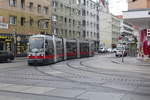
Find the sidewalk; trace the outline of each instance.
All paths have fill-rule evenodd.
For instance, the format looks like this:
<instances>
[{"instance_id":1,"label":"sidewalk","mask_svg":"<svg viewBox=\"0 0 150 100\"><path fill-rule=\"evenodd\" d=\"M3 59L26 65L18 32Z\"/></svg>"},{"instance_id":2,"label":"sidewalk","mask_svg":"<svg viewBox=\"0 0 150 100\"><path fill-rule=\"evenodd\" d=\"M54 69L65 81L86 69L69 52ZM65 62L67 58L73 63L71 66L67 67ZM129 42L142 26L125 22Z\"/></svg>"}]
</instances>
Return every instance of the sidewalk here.
<instances>
[{"instance_id":1,"label":"sidewalk","mask_svg":"<svg viewBox=\"0 0 150 100\"><path fill-rule=\"evenodd\" d=\"M135 65L142 66L150 66L150 63L142 61L143 60L136 58L138 57L124 57L124 62L122 62L122 57L118 58L115 59L111 61L114 63L121 64Z\"/></svg>"},{"instance_id":2,"label":"sidewalk","mask_svg":"<svg viewBox=\"0 0 150 100\"><path fill-rule=\"evenodd\" d=\"M16 57L15 60L17 62L26 61L27 59L27 57Z\"/></svg>"}]
</instances>

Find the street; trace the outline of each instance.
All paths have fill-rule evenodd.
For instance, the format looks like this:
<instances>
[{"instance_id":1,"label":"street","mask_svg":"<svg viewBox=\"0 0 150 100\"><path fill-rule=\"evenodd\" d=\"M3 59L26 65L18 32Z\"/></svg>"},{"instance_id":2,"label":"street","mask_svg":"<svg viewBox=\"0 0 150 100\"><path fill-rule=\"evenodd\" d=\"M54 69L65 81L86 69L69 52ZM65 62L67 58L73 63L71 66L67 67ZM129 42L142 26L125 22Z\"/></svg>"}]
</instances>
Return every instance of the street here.
<instances>
[{"instance_id":1,"label":"street","mask_svg":"<svg viewBox=\"0 0 150 100\"><path fill-rule=\"evenodd\" d=\"M149 66L143 66L131 64L117 64L112 61L120 59L122 58L116 58L111 54L104 55L97 55L93 57L81 59L77 59L65 61L50 65L46 66L27 66L26 58L18 60L11 63L0 64L0 100L149 100L150 96L150 70ZM127 59L129 58L125 58L125 60Z\"/></svg>"}]
</instances>

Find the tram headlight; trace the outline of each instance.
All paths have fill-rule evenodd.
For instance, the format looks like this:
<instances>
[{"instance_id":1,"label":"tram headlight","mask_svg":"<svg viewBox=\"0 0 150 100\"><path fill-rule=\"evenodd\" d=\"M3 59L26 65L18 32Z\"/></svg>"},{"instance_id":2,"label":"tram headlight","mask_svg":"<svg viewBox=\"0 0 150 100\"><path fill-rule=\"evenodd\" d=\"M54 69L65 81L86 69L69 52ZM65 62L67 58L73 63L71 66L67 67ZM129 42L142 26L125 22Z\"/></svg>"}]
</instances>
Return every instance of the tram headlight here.
<instances>
[{"instance_id":1,"label":"tram headlight","mask_svg":"<svg viewBox=\"0 0 150 100\"><path fill-rule=\"evenodd\" d=\"M44 56L44 54L40 54L40 56Z\"/></svg>"},{"instance_id":2,"label":"tram headlight","mask_svg":"<svg viewBox=\"0 0 150 100\"><path fill-rule=\"evenodd\" d=\"M27 55L30 56L32 56L32 54Z\"/></svg>"}]
</instances>

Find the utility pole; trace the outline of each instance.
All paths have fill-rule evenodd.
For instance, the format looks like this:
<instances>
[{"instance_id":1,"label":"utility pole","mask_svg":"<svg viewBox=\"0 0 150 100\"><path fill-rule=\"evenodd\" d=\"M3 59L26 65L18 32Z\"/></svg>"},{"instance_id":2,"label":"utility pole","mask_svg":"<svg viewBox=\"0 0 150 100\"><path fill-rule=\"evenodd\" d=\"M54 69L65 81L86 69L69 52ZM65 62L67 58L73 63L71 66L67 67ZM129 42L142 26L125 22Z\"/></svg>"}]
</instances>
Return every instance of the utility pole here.
<instances>
[{"instance_id":1,"label":"utility pole","mask_svg":"<svg viewBox=\"0 0 150 100\"><path fill-rule=\"evenodd\" d=\"M14 45L13 49L14 57L16 57L17 52L16 51L17 47L16 49L16 29L13 29L13 35L14 41L13 41L14 43L13 47Z\"/></svg>"}]
</instances>

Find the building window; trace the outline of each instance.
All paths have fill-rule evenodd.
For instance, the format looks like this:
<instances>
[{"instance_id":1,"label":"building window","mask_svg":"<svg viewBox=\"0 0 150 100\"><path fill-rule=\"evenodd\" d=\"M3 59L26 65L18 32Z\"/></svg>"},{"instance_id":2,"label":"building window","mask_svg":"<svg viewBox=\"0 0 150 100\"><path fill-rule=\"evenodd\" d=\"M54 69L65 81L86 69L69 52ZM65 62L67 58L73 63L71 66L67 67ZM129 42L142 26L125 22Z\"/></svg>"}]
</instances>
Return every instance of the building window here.
<instances>
[{"instance_id":1,"label":"building window","mask_svg":"<svg viewBox=\"0 0 150 100\"><path fill-rule=\"evenodd\" d=\"M75 26L75 20L73 20L73 26Z\"/></svg>"},{"instance_id":2,"label":"building window","mask_svg":"<svg viewBox=\"0 0 150 100\"><path fill-rule=\"evenodd\" d=\"M52 7L55 8L57 7L58 3L55 1L52 2Z\"/></svg>"},{"instance_id":3,"label":"building window","mask_svg":"<svg viewBox=\"0 0 150 100\"><path fill-rule=\"evenodd\" d=\"M0 16L0 23L3 23L3 16Z\"/></svg>"},{"instance_id":4,"label":"building window","mask_svg":"<svg viewBox=\"0 0 150 100\"><path fill-rule=\"evenodd\" d=\"M68 32L69 31L65 30L65 36L67 37Z\"/></svg>"},{"instance_id":5,"label":"building window","mask_svg":"<svg viewBox=\"0 0 150 100\"><path fill-rule=\"evenodd\" d=\"M13 25L16 25L16 16L10 16L9 19L9 23Z\"/></svg>"},{"instance_id":6,"label":"building window","mask_svg":"<svg viewBox=\"0 0 150 100\"><path fill-rule=\"evenodd\" d=\"M38 13L41 13L41 5L38 5L38 9L37 7Z\"/></svg>"},{"instance_id":7,"label":"building window","mask_svg":"<svg viewBox=\"0 0 150 100\"><path fill-rule=\"evenodd\" d=\"M33 2L30 2L29 5L30 10L34 9L33 8Z\"/></svg>"},{"instance_id":8,"label":"building window","mask_svg":"<svg viewBox=\"0 0 150 100\"><path fill-rule=\"evenodd\" d=\"M43 29L48 29L48 22L45 22L43 25Z\"/></svg>"},{"instance_id":9,"label":"building window","mask_svg":"<svg viewBox=\"0 0 150 100\"><path fill-rule=\"evenodd\" d=\"M30 26L33 26L33 22L34 22L32 18L30 20Z\"/></svg>"},{"instance_id":10,"label":"building window","mask_svg":"<svg viewBox=\"0 0 150 100\"><path fill-rule=\"evenodd\" d=\"M86 21L84 19L82 22L82 26L86 26Z\"/></svg>"},{"instance_id":11,"label":"building window","mask_svg":"<svg viewBox=\"0 0 150 100\"><path fill-rule=\"evenodd\" d=\"M48 14L48 7L44 7L44 14Z\"/></svg>"},{"instance_id":12,"label":"building window","mask_svg":"<svg viewBox=\"0 0 150 100\"><path fill-rule=\"evenodd\" d=\"M60 4L61 9L63 10L63 4Z\"/></svg>"},{"instance_id":13,"label":"building window","mask_svg":"<svg viewBox=\"0 0 150 100\"><path fill-rule=\"evenodd\" d=\"M69 19L69 23L71 23L71 19Z\"/></svg>"},{"instance_id":14,"label":"building window","mask_svg":"<svg viewBox=\"0 0 150 100\"><path fill-rule=\"evenodd\" d=\"M83 5L86 5L86 0L83 0Z\"/></svg>"},{"instance_id":15,"label":"building window","mask_svg":"<svg viewBox=\"0 0 150 100\"><path fill-rule=\"evenodd\" d=\"M67 18L66 17L64 21L65 21L66 24L67 22Z\"/></svg>"},{"instance_id":16,"label":"building window","mask_svg":"<svg viewBox=\"0 0 150 100\"><path fill-rule=\"evenodd\" d=\"M21 0L21 8L25 8L25 0Z\"/></svg>"},{"instance_id":17,"label":"building window","mask_svg":"<svg viewBox=\"0 0 150 100\"><path fill-rule=\"evenodd\" d=\"M16 5L16 0L9 0L9 5L15 7Z\"/></svg>"},{"instance_id":18,"label":"building window","mask_svg":"<svg viewBox=\"0 0 150 100\"><path fill-rule=\"evenodd\" d=\"M86 16L86 12L83 8L82 11L82 16Z\"/></svg>"},{"instance_id":19,"label":"building window","mask_svg":"<svg viewBox=\"0 0 150 100\"><path fill-rule=\"evenodd\" d=\"M63 35L63 31L64 32L62 28L61 30L61 35Z\"/></svg>"},{"instance_id":20,"label":"building window","mask_svg":"<svg viewBox=\"0 0 150 100\"><path fill-rule=\"evenodd\" d=\"M21 17L20 25L23 26L25 25L25 18L23 17Z\"/></svg>"},{"instance_id":21,"label":"building window","mask_svg":"<svg viewBox=\"0 0 150 100\"><path fill-rule=\"evenodd\" d=\"M86 31L83 31L82 37L85 38L86 36Z\"/></svg>"}]
</instances>

